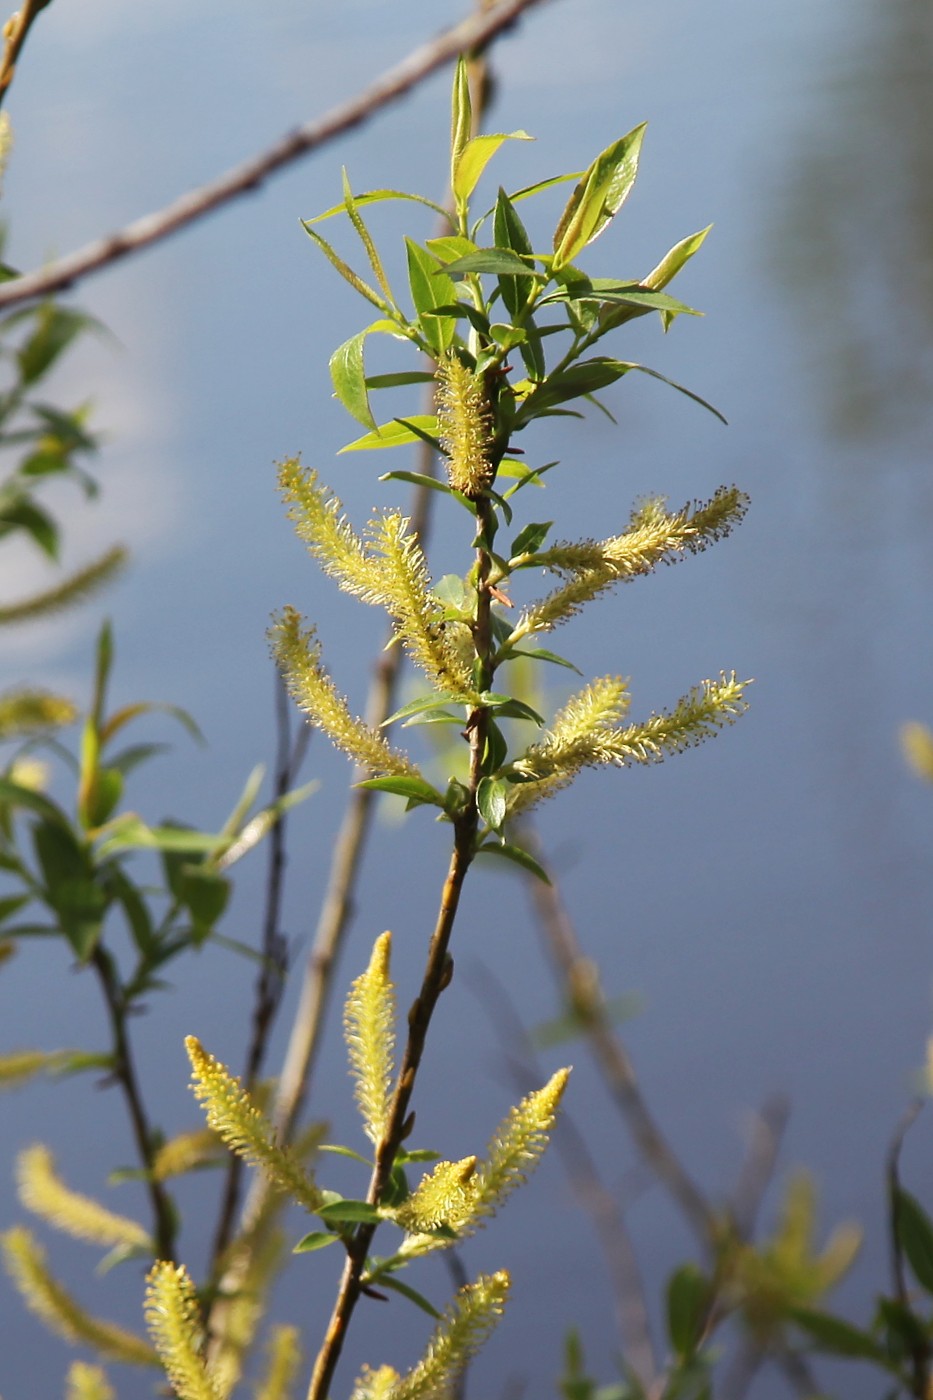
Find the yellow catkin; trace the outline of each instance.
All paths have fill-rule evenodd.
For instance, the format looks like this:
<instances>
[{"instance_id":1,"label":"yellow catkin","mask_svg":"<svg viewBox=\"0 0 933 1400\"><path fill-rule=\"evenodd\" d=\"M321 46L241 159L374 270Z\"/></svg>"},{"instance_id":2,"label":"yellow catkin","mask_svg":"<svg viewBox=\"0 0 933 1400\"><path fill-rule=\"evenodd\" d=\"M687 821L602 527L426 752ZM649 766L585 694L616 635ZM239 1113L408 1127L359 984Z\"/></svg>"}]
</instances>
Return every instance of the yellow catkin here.
<instances>
[{"instance_id":1,"label":"yellow catkin","mask_svg":"<svg viewBox=\"0 0 933 1400\"><path fill-rule=\"evenodd\" d=\"M454 354L440 362L437 373L438 386L437 395L438 425L441 446L447 457L447 471L450 487L475 500L492 483L494 472L490 459L492 416L483 381Z\"/></svg>"}]
</instances>

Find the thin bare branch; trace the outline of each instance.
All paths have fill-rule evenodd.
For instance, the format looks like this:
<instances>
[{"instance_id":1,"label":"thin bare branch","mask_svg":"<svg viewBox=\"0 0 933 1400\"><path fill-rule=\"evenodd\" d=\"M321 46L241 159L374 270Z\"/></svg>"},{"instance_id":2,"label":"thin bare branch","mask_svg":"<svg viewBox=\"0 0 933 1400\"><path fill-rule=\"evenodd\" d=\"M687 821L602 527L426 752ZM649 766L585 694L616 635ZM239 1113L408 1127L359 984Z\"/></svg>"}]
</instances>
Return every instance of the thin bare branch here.
<instances>
[{"instance_id":1,"label":"thin bare branch","mask_svg":"<svg viewBox=\"0 0 933 1400\"><path fill-rule=\"evenodd\" d=\"M171 204L85 246L42 268L8 281L0 289L0 307L65 289L84 277L162 239L201 218L235 198L257 189L271 174L364 122L462 52L480 48L515 22L520 15L543 0L504 0L494 8L474 14L420 47L353 98L283 136L275 144L215 180L179 198Z\"/></svg>"},{"instance_id":2,"label":"thin bare branch","mask_svg":"<svg viewBox=\"0 0 933 1400\"><path fill-rule=\"evenodd\" d=\"M581 1026L603 1075L605 1085L623 1117L643 1158L668 1190L704 1247L714 1244L720 1232L716 1214L667 1141L643 1098L630 1057L608 1016L592 963L585 957L572 922L562 902L557 885L529 879L528 889L559 985L580 1018ZM526 828L521 842L546 869L546 862L534 832Z\"/></svg>"},{"instance_id":3,"label":"thin bare branch","mask_svg":"<svg viewBox=\"0 0 933 1400\"><path fill-rule=\"evenodd\" d=\"M789 1115L789 1103L784 1095L775 1095L767 1100L753 1118L746 1151L731 1198L731 1214L735 1228L740 1238L747 1240L752 1238L761 1201L773 1177L777 1157Z\"/></svg>"},{"instance_id":4,"label":"thin bare branch","mask_svg":"<svg viewBox=\"0 0 933 1400\"><path fill-rule=\"evenodd\" d=\"M648 1310L638 1259L619 1203L604 1183L584 1135L576 1125L570 1112L564 1107L553 1144L561 1156L574 1191L591 1220L611 1279L618 1328L626 1361L648 1392L660 1382L660 1371L652 1339ZM494 1032L503 1040L507 1060L511 1062L514 1079L522 1093L543 1081L544 1075L536 1063L533 1047L507 990L488 968L481 967L475 980Z\"/></svg>"}]
</instances>

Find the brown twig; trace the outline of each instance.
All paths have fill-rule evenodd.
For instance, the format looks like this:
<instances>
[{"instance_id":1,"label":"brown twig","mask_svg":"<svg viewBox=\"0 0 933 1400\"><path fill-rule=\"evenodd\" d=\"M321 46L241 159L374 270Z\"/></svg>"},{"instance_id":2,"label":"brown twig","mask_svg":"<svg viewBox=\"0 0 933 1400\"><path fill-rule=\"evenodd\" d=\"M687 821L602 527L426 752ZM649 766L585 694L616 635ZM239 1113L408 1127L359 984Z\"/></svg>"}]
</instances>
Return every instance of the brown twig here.
<instances>
[{"instance_id":1,"label":"brown twig","mask_svg":"<svg viewBox=\"0 0 933 1400\"><path fill-rule=\"evenodd\" d=\"M605 1085L623 1117L642 1156L676 1201L704 1248L714 1245L720 1232L718 1218L663 1135L640 1090L633 1064L621 1039L612 1027L592 963L585 957L572 922L562 902L557 885L531 880L527 883L548 953L562 991L567 993L602 1072ZM535 834L529 829L524 833L522 843L547 868Z\"/></svg>"},{"instance_id":2,"label":"brown twig","mask_svg":"<svg viewBox=\"0 0 933 1400\"><path fill-rule=\"evenodd\" d=\"M570 1112L564 1107L553 1144L562 1157L574 1192L590 1217L605 1260L612 1285L617 1321L626 1361L638 1378L648 1395L659 1382L659 1368L652 1340L648 1311L637 1255L618 1201L606 1187L585 1138L576 1125ZM513 1065L513 1077L524 1094L542 1082L528 1035L505 988L487 968L478 970L482 981L482 1003L488 1012L493 1001L497 1007L489 1020L501 1041L510 1041L517 1049L506 1053Z\"/></svg>"},{"instance_id":3,"label":"brown twig","mask_svg":"<svg viewBox=\"0 0 933 1400\"><path fill-rule=\"evenodd\" d=\"M3 51L0 61L0 104L1 106L15 75L15 66L31 27L40 12L50 4L52 0L23 0L21 7L8 19L2 29Z\"/></svg>"},{"instance_id":4,"label":"brown twig","mask_svg":"<svg viewBox=\"0 0 933 1400\"><path fill-rule=\"evenodd\" d=\"M440 902L436 925L431 939L421 988L408 1013L408 1036L385 1131L377 1147L367 1199L371 1205L379 1205L400 1146L411 1126L409 1107L432 1016L440 996L450 980L453 967L447 953L464 880L473 857L473 844L478 821L475 800L475 784L471 784L472 799L468 807L454 822L454 847ZM317 1357L308 1392L308 1400L325 1400L361 1290L368 1249L376 1228L376 1223L361 1225L347 1246L348 1252L336 1300L326 1335ZM475 723L473 749L482 748L484 725Z\"/></svg>"},{"instance_id":5,"label":"brown twig","mask_svg":"<svg viewBox=\"0 0 933 1400\"><path fill-rule=\"evenodd\" d=\"M251 1036L246 1057L243 1083L248 1092L254 1088L263 1064L270 1034L283 992L288 958L286 941L280 930L281 911L286 863L287 811L283 809L273 827L269 837L266 889L259 969L255 986ZM275 695L277 748L273 794L274 800L282 800L294 785L305 755L311 732L307 725L301 724L292 742L290 727L291 705L282 679L276 675ZM243 1158L237 1154L230 1154L211 1254L210 1274L216 1276L232 1238L239 1206L245 1165Z\"/></svg>"},{"instance_id":6,"label":"brown twig","mask_svg":"<svg viewBox=\"0 0 933 1400\"><path fill-rule=\"evenodd\" d=\"M154 1219L153 1241L155 1257L161 1259L173 1259L177 1222L177 1216L163 1183L153 1176L151 1170L156 1150L155 1137L147 1117L126 1028L126 1002L113 959L99 943L90 959L101 986L113 1036L113 1078L122 1090L126 1103L140 1163L146 1173L146 1184Z\"/></svg>"},{"instance_id":7,"label":"brown twig","mask_svg":"<svg viewBox=\"0 0 933 1400\"><path fill-rule=\"evenodd\" d=\"M515 22L521 14L543 0L504 0L493 9L483 9L419 48L352 99L292 131L264 151L211 182L183 196L172 203L42 268L8 281L0 289L0 307L65 289L85 276L158 241L201 218L234 198L256 189L273 173L358 125L410 90L461 52L480 48Z\"/></svg>"},{"instance_id":8,"label":"brown twig","mask_svg":"<svg viewBox=\"0 0 933 1400\"><path fill-rule=\"evenodd\" d=\"M773 1178L777 1157L789 1115L789 1103L783 1095L776 1095L766 1100L754 1117L746 1153L731 1197L730 1210L733 1224L739 1239L748 1240L753 1236L758 1212L762 1199Z\"/></svg>"}]
</instances>

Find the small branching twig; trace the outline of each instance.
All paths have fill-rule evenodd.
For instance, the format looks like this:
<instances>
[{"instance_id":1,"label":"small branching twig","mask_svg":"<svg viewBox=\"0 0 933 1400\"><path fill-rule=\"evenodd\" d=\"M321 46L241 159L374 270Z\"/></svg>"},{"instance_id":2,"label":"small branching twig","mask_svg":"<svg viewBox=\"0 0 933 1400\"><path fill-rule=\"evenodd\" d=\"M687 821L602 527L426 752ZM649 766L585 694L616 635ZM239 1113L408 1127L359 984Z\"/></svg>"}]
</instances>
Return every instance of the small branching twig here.
<instances>
[{"instance_id":1,"label":"small branching twig","mask_svg":"<svg viewBox=\"0 0 933 1400\"><path fill-rule=\"evenodd\" d=\"M356 96L284 136L272 146L213 181L113 233L104 236L40 269L11 280L0 288L0 307L69 288L82 278L169 236L240 196L253 191L278 170L364 122L393 101L406 94L458 54L484 45L542 0L504 0L492 10L484 9L418 48Z\"/></svg>"},{"instance_id":2,"label":"small branching twig","mask_svg":"<svg viewBox=\"0 0 933 1400\"><path fill-rule=\"evenodd\" d=\"M3 51L0 61L0 104L1 106L15 75L16 64L31 27L40 12L50 4L52 0L23 0L21 7L8 19L2 29Z\"/></svg>"},{"instance_id":3,"label":"small branching twig","mask_svg":"<svg viewBox=\"0 0 933 1400\"><path fill-rule=\"evenodd\" d=\"M112 958L99 944L91 957L91 964L97 973L104 997L113 1038L113 1077L123 1092L140 1161L147 1173L147 1189L154 1217L153 1239L157 1258L170 1259L174 1257L177 1220L171 1200L162 1182L151 1174L155 1151L154 1134L148 1120L126 1029L126 1004Z\"/></svg>"},{"instance_id":4,"label":"small branching twig","mask_svg":"<svg viewBox=\"0 0 933 1400\"><path fill-rule=\"evenodd\" d=\"M592 966L585 956L554 879L549 885L537 880L528 882L529 892L552 967L558 976L560 990L567 995L578 1016L603 1076L607 1088L624 1119L643 1158L670 1193L705 1249L715 1243L720 1230L717 1216L665 1138L643 1096L628 1051L610 1023L599 989L593 986ZM525 844L543 864L539 843L531 831L525 833Z\"/></svg>"}]
</instances>

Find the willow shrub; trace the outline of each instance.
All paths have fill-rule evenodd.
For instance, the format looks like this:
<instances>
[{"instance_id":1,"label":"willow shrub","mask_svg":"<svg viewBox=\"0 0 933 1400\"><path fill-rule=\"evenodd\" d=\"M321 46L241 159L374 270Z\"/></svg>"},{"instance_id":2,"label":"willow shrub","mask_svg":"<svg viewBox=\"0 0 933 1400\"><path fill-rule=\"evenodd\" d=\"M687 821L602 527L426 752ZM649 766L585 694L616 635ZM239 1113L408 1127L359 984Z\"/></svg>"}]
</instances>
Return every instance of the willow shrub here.
<instances>
[{"instance_id":1,"label":"willow shrub","mask_svg":"<svg viewBox=\"0 0 933 1400\"><path fill-rule=\"evenodd\" d=\"M299 1252L336 1251L343 1260L332 1309L311 1370L307 1400L332 1395L336 1368L357 1305L368 1295L395 1289L434 1317L435 1328L422 1357L404 1376L385 1366L365 1369L352 1388L353 1400L409 1400L446 1396L504 1308L510 1282L503 1269L469 1283L441 1313L417 1289L417 1262L426 1254L449 1248L484 1223L534 1167L546 1144L569 1074L563 1069L511 1111L482 1153L452 1163L411 1143L414 1095L434 1013L454 974L450 951L464 882L477 856L515 863L535 878L548 878L520 837L520 820L590 766L652 764L713 736L745 711L745 686L731 670L702 681L667 708L632 719L628 683L612 671L585 682L557 713L546 719L518 693L517 665L577 667L551 647L551 634L606 591L723 539L745 514L746 498L735 486L723 486L708 500L671 508L662 497L644 500L605 538L570 541L523 509L558 463L533 460L522 448L525 429L550 416L573 416L628 374L664 375L603 349L631 320L656 314L667 331L680 316L698 314L666 289L703 243L707 230L685 237L640 279L590 277L585 250L611 227L635 182L644 127L613 141L586 170L498 196L482 213L473 206L477 185L502 143L527 139L525 133L474 135L467 68L459 63L453 87L450 210L419 196L384 189L354 196L345 176L341 202L304 226L316 246L376 316L336 350L330 364L335 394L363 430L343 451L374 452L426 442L444 464L442 477L390 469L382 479L423 485L441 494L463 522L463 556L435 582L421 543L402 510L386 509L358 532L319 475L295 459L282 464L279 483L292 521L316 562L346 591L388 613L398 643L422 677L420 693L377 730L353 713L326 667L313 628L286 607L272 629L275 656L297 705L366 775L362 786L401 796L421 821L431 812L450 829L450 854L419 988L398 1031L387 932L346 999L345 1034L371 1174L364 1199L336 1190L342 1156L361 1158L356 1147L280 1141L261 1103L192 1037L187 1045L209 1134L150 1145L145 1171L151 1185L205 1164L219 1139L275 1186L228 1246L223 1274L199 1290L182 1264L153 1242L175 1240L174 1220L159 1185L154 1233L68 1189L44 1148L33 1148L20 1162L21 1199L47 1221L128 1257L156 1253L145 1300L150 1342L91 1318L60 1288L28 1231L14 1229L6 1238L7 1264L28 1303L56 1330L118 1361L161 1366L182 1400L216 1400L233 1392L254 1337L274 1266L274 1221L284 1203L298 1203L316 1223L294 1246ZM395 289L365 220L365 210L387 199L414 201L443 220L443 231L421 243L406 238L408 286ZM398 735L443 725L466 756L465 777L437 787ZM255 1393L267 1400L289 1394L300 1361L294 1329L274 1329L268 1370ZM546 252L537 252L521 213L538 194L565 181L573 186ZM379 422L375 407L381 390L431 388L433 410ZM402 344L414 358L396 373L368 375L365 348L374 334ZM351 268L320 229L340 216L360 243L363 272ZM79 1362L70 1373L69 1394L88 1397L113 1394L102 1369ZM144 944L153 930L109 861L112 892ZM511 596L527 573L549 579L541 595L516 608ZM103 779L97 756L104 738L101 700L90 720L90 767ZM33 807L61 845L63 819L34 800ZM141 836L118 825L106 856ZM95 818L111 820L108 794L97 784ZM83 923L80 956L100 947ZM205 868L214 895L220 876L214 862Z\"/></svg>"}]
</instances>

